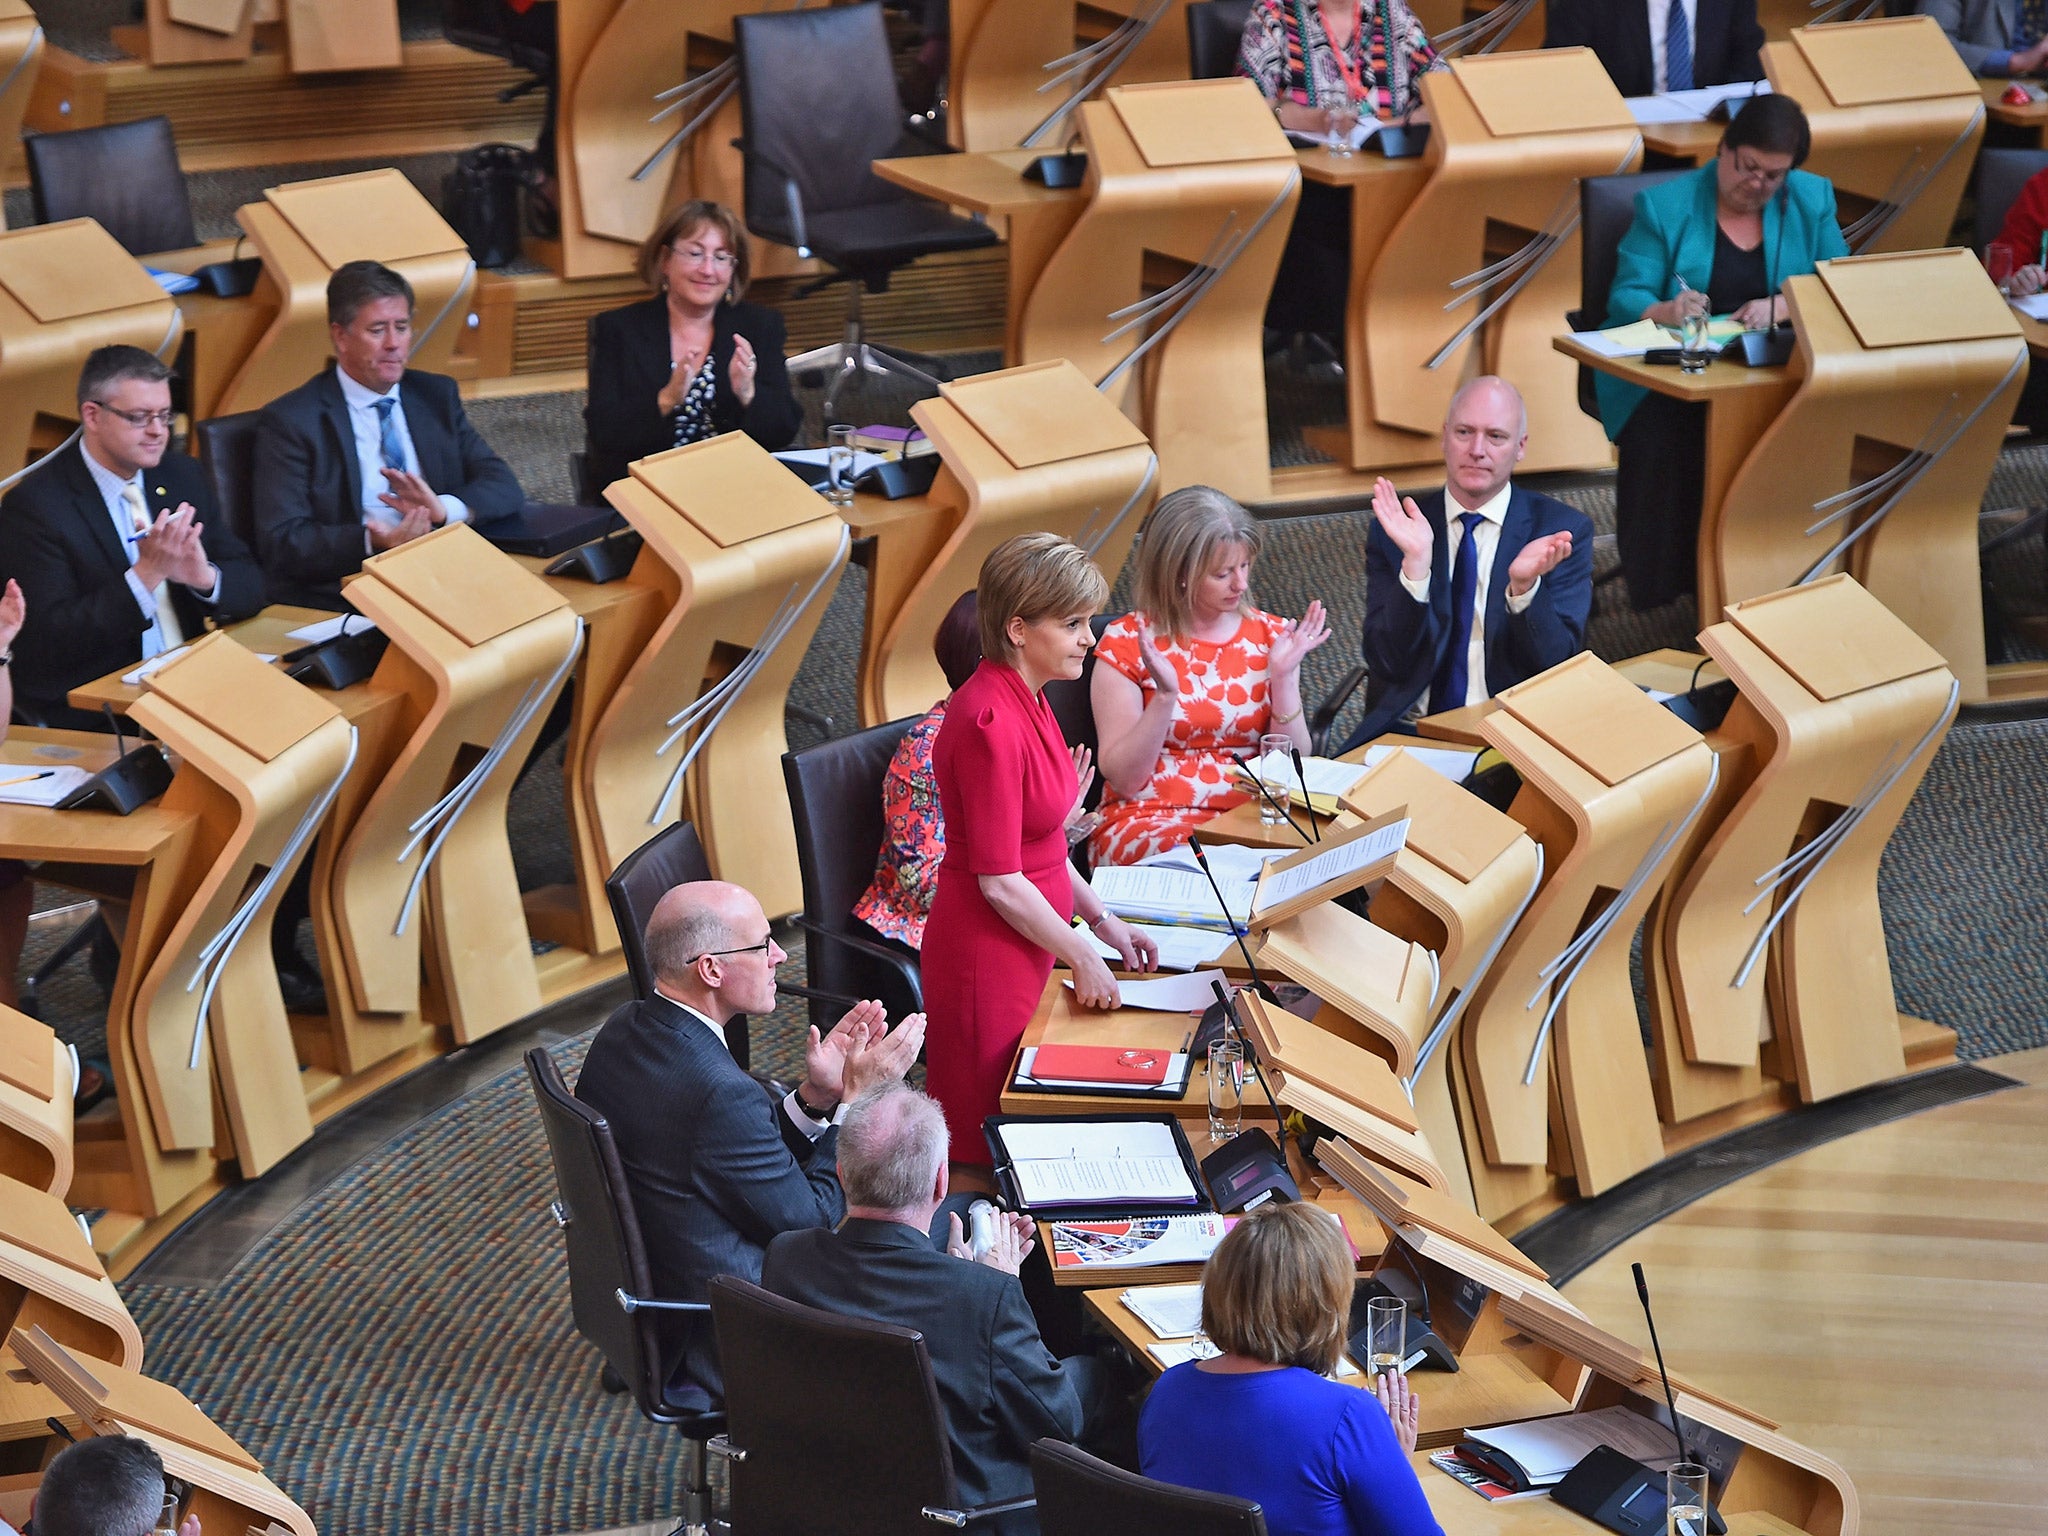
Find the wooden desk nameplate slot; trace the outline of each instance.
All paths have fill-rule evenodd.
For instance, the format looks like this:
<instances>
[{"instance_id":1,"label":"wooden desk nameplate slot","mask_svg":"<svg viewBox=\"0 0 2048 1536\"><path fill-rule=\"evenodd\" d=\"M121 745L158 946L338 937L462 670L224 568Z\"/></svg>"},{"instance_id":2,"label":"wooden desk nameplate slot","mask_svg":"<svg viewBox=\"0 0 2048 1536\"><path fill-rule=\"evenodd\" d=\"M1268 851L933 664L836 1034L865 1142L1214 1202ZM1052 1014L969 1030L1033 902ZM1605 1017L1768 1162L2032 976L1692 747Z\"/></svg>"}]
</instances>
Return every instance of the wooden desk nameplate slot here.
<instances>
[{"instance_id":1,"label":"wooden desk nameplate slot","mask_svg":"<svg viewBox=\"0 0 2048 1536\"><path fill-rule=\"evenodd\" d=\"M0 1173L59 1197L68 1190L74 1166L72 1057L48 1026L14 1009L0 1005Z\"/></svg>"}]
</instances>

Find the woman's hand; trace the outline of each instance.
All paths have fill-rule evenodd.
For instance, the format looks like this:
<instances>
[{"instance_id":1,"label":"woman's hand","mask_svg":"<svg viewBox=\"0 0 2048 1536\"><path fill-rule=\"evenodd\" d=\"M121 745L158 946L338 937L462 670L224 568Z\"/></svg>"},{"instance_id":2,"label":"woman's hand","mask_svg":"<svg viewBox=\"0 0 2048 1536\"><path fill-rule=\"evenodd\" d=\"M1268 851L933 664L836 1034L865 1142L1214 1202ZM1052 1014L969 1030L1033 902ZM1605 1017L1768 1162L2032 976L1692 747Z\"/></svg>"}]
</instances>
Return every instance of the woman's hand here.
<instances>
[{"instance_id":1,"label":"woman's hand","mask_svg":"<svg viewBox=\"0 0 2048 1536\"><path fill-rule=\"evenodd\" d=\"M1125 970L1149 972L1156 968L1158 957L1157 944L1148 936L1135 932L1117 914L1105 912L1090 929L1102 942L1117 950Z\"/></svg>"},{"instance_id":2,"label":"woman's hand","mask_svg":"<svg viewBox=\"0 0 2048 1536\"><path fill-rule=\"evenodd\" d=\"M1776 295L1751 301L1741 306L1735 313L1734 319L1747 330L1768 330L1777 324L1779 302Z\"/></svg>"},{"instance_id":3,"label":"woman's hand","mask_svg":"<svg viewBox=\"0 0 2048 1536\"><path fill-rule=\"evenodd\" d=\"M1326 642L1331 635L1326 612L1318 599L1311 601L1299 623L1288 624L1282 634L1272 642L1268 657L1269 676L1285 676L1297 673L1306 656Z\"/></svg>"},{"instance_id":4,"label":"woman's hand","mask_svg":"<svg viewBox=\"0 0 2048 1536\"><path fill-rule=\"evenodd\" d=\"M1119 1005L1120 997L1117 984L1107 965L1096 952L1092 943L1084 939L1070 962L1076 999L1084 1007L1094 1009L1113 1009Z\"/></svg>"},{"instance_id":5,"label":"woman's hand","mask_svg":"<svg viewBox=\"0 0 2048 1536\"><path fill-rule=\"evenodd\" d=\"M1709 311L1706 294L1687 287L1674 297L1645 309L1641 318L1650 320L1662 326L1673 329L1678 328L1688 314L1705 314Z\"/></svg>"},{"instance_id":6,"label":"woman's hand","mask_svg":"<svg viewBox=\"0 0 2048 1536\"><path fill-rule=\"evenodd\" d=\"M1411 1390L1405 1372L1394 1371L1381 1374L1374 1379L1374 1391L1388 1414L1397 1439L1405 1453L1414 1453L1418 1437L1420 1404L1419 1396Z\"/></svg>"},{"instance_id":7,"label":"woman's hand","mask_svg":"<svg viewBox=\"0 0 2048 1536\"><path fill-rule=\"evenodd\" d=\"M9 579L0 595L0 653L10 649L25 620L25 600L15 580Z\"/></svg>"},{"instance_id":8,"label":"woman's hand","mask_svg":"<svg viewBox=\"0 0 2048 1536\"><path fill-rule=\"evenodd\" d=\"M1087 798L1095 780L1095 773L1093 751L1083 743L1072 748L1072 760L1078 784L1077 794L1065 818L1066 824L1071 827L1085 812Z\"/></svg>"},{"instance_id":9,"label":"woman's hand","mask_svg":"<svg viewBox=\"0 0 2048 1536\"><path fill-rule=\"evenodd\" d=\"M1275 111L1282 128L1308 134L1325 135L1329 127L1329 114L1324 109L1288 100L1275 103Z\"/></svg>"},{"instance_id":10,"label":"woman's hand","mask_svg":"<svg viewBox=\"0 0 2048 1536\"><path fill-rule=\"evenodd\" d=\"M1155 690L1155 699L1161 695L1178 702L1180 682L1177 672L1172 663L1156 645L1153 632L1148 623L1140 626L1139 639L1140 659Z\"/></svg>"},{"instance_id":11,"label":"woman's hand","mask_svg":"<svg viewBox=\"0 0 2048 1536\"><path fill-rule=\"evenodd\" d=\"M685 354L674 362L668 381L657 395L657 409L662 416L669 416L679 410L699 367Z\"/></svg>"},{"instance_id":12,"label":"woman's hand","mask_svg":"<svg viewBox=\"0 0 2048 1536\"><path fill-rule=\"evenodd\" d=\"M733 394L743 409L751 405L755 395L757 360L754 350L745 336L736 334L734 352L729 369L729 381Z\"/></svg>"},{"instance_id":13,"label":"woman's hand","mask_svg":"<svg viewBox=\"0 0 2048 1536\"><path fill-rule=\"evenodd\" d=\"M2048 279L2048 270L2039 264L2031 264L2019 268L2013 273L2009 283L2011 294L2016 297L2027 297L2040 292L2044 285L2044 279Z\"/></svg>"}]
</instances>

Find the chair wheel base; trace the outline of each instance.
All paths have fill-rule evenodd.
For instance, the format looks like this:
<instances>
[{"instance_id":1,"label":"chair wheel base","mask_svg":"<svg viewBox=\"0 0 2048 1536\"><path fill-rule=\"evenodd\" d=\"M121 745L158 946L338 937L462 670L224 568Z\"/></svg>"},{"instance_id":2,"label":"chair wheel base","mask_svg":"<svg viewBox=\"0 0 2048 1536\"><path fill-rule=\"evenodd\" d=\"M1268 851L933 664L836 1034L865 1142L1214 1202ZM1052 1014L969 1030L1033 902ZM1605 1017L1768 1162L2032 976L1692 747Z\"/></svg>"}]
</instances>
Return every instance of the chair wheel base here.
<instances>
[{"instance_id":1,"label":"chair wheel base","mask_svg":"<svg viewBox=\"0 0 2048 1536\"><path fill-rule=\"evenodd\" d=\"M625 1395L629 1387L619 1373L607 1362L601 1369L600 1383L602 1391L609 1396Z\"/></svg>"}]
</instances>

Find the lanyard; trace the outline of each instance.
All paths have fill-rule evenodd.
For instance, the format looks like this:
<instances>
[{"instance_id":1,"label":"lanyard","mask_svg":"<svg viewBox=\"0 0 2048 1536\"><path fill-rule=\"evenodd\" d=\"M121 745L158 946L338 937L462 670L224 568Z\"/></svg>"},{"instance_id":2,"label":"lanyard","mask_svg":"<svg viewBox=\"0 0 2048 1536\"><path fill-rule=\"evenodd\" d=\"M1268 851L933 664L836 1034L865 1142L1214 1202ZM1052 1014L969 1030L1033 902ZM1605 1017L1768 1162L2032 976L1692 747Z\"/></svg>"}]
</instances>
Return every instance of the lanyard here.
<instances>
[{"instance_id":1,"label":"lanyard","mask_svg":"<svg viewBox=\"0 0 2048 1536\"><path fill-rule=\"evenodd\" d=\"M1331 52L1354 103L1370 104L1364 77L1369 72L1364 60L1365 7L1360 2L1350 45L1359 50L1361 62L1359 68L1354 68L1349 57L1350 48L1339 48L1332 42ZM1327 39L1328 31L1326 22L1323 28ZM1318 10L1320 19L1321 7L1319 3Z\"/></svg>"}]
</instances>

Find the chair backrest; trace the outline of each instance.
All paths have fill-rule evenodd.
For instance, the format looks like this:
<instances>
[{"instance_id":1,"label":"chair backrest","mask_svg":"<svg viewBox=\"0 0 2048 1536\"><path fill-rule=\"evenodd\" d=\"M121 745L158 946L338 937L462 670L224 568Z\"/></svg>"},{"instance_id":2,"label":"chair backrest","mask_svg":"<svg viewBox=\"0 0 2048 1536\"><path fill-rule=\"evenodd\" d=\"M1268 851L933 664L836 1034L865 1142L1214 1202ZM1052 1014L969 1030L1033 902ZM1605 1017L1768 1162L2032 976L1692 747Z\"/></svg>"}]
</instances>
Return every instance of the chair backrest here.
<instances>
[{"instance_id":1,"label":"chair backrest","mask_svg":"<svg viewBox=\"0 0 2048 1536\"><path fill-rule=\"evenodd\" d=\"M1191 77L1195 79L1227 78L1235 74L1243 35L1253 0L1197 0L1186 7Z\"/></svg>"},{"instance_id":2,"label":"chair backrest","mask_svg":"<svg viewBox=\"0 0 2048 1536\"><path fill-rule=\"evenodd\" d=\"M869 937L850 912L872 880L885 833L881 796L889 765L900 741L915 718L890 722L784 755L782 765L792 811L806 917L820 928ZM814 937L807 946L809 984L815 989L843 997L882 998L895 1018L915 1009L896 970L847 946L818 942Z\"/></svg>"},{"instance_id":3,"label":"chair backrest","mask_svg":"<svg viewBox=\"0 0 2048 1536\"><path fill-rule=\"evenodd\" d=\"M662 897L676 885L710 880L713 876L694 824L679 821L654 836L628 856L606 881L606 893L619 933L635 996L644 999L654 994L654 978L644 953L646 924ZM735 1060L744 1069L750 1068L750 1036L746 1016L736 1015L726 1023L724 1033Z\"/></svg>"},{"instance_id":4,"label":"chair backrest","mask_svg":"<svg viewBox=\"0 0 2048 1536\"><path fill-rule=\"evenodd\" d=\"M547 78L553 74L552 17L534 18L532 8L518 12L502 0L443 0L443 36L456 46L500 58L536 76Z\"/></svg>"},{"instance_id":5,"label":"chair backrest","mask_svg":"<svg viewBox=\"0 0 2048 1536\"><path fill-rule=\"evenodd\" d=\"M1031 1446L1030 1461L1042 1536L1126 1536L1132 1532L1172 1532L1176 1536L1264 1536L1267 1529L1260 1504L1233 1496L1178 1487L1123 1470L1073 1446L1045 1438Z\"/></svg>"},{"instance_id":6,"label":"chair backrest","mask_svg":"<svg viewBox=\"0 0 2048 1536\"><path fill-rule=\"evenodd\" d=\"M1072 681L1057 679L1045 684L1044 697L1056 720L1069 747L1086 745L1092 751L1098 746L1098 735L1091 702L1092 673L1097 662L1097 651L1092 647L1084 662L1081 675ZM1107 628L1120 615L1096 614L1090 621L1098 643ZM1099 773L1089 798L1090 808L1099 801L1103 784Z\"/></svg>"},{"instance_id":7,"label":"chair backrest","mask_svg":"<svg viewBox=\"0 0 2048 1536\"><path fill-rule=\"evenodd\" d=\"M1974 232L1976 248L1980 253L1997 238L2009 210L2027 181L2034 175L2048 168L2048 149L1984 148L1979 155L1974 192ZM2025 264L2040 253L2015 253L2019 264Z\"/></svg>"},{"instance_id":8,"label":"chair backrest","mask_svg":"<svg viewBox=\"0 0 2048 1536\"><path fill-rule=\"evenodd\" d=\"M253 474L259 412L245 412L221 416L195 423L194 430L200 457L210 478L220 513L248 549L255 549Z\"/></svg>"},{"instance_id":9,"label":"chair backrest","mask_svg":"<svg viewBox=\"0 0 2048 1536\"><path fill-rule=\"evenodd\" d=\"M138 121L25 137L33 211L38 224L92 217L134 256L198 245L184 174L180 166L170 119L159 116Z\"/></svg>"},{"instance_id":10,"label":"chair backrest","mask_svg":"<svg viewBox=\"0 0 2048 1536\"><path fill-rule=\"evenodd\" d=\"M904 135L905 120L880 3L865 3L740 16L734 20L741 111L746 223L757 235L794 244L784 177L795 181L807 215L902 200L911 195L880 180L870 169L871 160L890 155Z\"/></svg>"},{"instance_id":11,"label":"chair backrest","mask_svg":"<svg viewBox=\"0 0 2048 1536\"><path fill-rule=\"evenodd\" d=\"M945 1420L923 1336L914 1329L837 1315L793 1302L732 1276L719 1276L709 1283L712 1314L725 1379L728 1438L746 1457L730 1466L734 1529L834 1533L899 1533L926 1528L922 1507L960 1507Z\"/></svg>"},{"instance_id":12,"label":"chair backrest","mask_svg":"<svg viewBox=\"0 0 2048 1536\"><path fill-rule=\"evenodd\" d=\"M1633 221L1636 193L1688 172L1683 169L1583 178L1580 184L1581 212L1581 307L1565 316L1568 327L1575 330L1598 329L1606 324L1608 301L1618 263L1618 245ZM1577 401L1584 413L1597 419L1600 413L1591 369L1581 364L1577 371Z\"/></svg>"},{"instance_id":13,"label":"chair backrest","mask_svg":"<svg viewBox=\"0 0 2048 1536\"><path fill-rule=\"evenodd\" d=\"M572 1311L577 1328L627 1384L642 1412L659 1422L674 1421L662 1408L661 1351L656 1312L627 1313L617 1302L618 1289L640 1297L652 1296L650 1270L620 1158L607 1120L571 1094L546 1048L537 1046L525 1052L525 1061L549 1146L561 1210L559 1215L570 1275Z\"/></svg>"}]
</instances>

